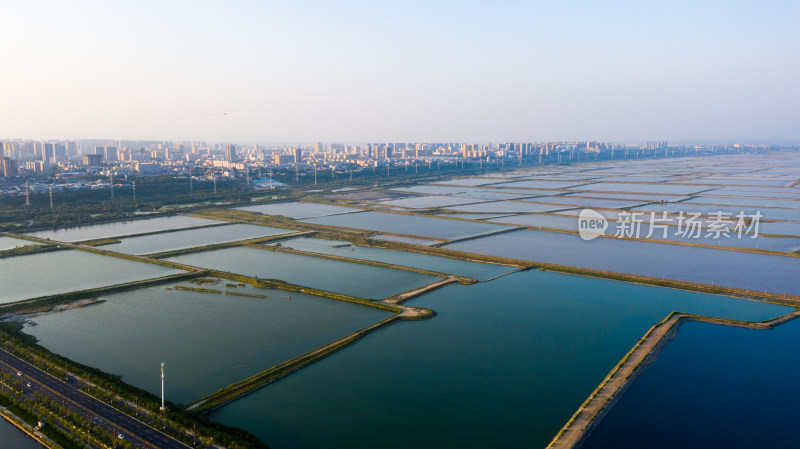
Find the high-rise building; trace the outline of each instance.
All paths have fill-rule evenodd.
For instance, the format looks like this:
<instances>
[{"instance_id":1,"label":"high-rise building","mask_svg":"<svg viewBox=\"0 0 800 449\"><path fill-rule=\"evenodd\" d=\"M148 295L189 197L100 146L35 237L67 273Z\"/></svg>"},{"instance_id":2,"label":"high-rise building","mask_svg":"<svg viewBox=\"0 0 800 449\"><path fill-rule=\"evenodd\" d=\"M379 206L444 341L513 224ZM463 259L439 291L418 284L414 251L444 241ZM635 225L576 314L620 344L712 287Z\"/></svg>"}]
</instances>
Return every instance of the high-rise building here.
<instances>
[{"instance_id":1,"label":"high-rise building","mask_svg":"<svg viewBox=\"0 0 800 449\"><path fill-rule=\"evenodd\" d=\"M104 154L106 162L114 162L118 160L118 155L117 148L112 146L105 147L105 149Z\"/></svg>"},{"instance_id":2,"label":"high-rise building","mask_svg":"<svg viewBox=\"0 0 800 449\"><path fill-rule=\"evenodd\" d=\"M45 143L43 147L42 160L45 162L55 162L55 143Z\"/></svg>"},{"instance_id":3,"label":"high-rise building","mask_svg":"<svg viewBox=\"0 0 800 449\"><path fill-rule=\"evenodd\" d=\"M65 153L67 158L77 155L76 148L76 146L74 142L65 141L64 145Z\"/></svg>"},{"instance_id":4,"label":"high-rise building","mask_svg":"<svg viewBox=\"0 0 800 449\"><path fill-rule=\"evenodd\" d=\"M314 151L315 153L319 153L323 151L322 145L320 142L316 142L314 145Z\"/></svg>"},{"instance_id":5,"label":"high-rise building","mask_svg":"<svg viewBox=\"0 0 800 449\"><path fill-rule=\"evenodd\" d=\"M33 142L33 153L34 157L41 159L42 159L44 154L43 145L41 142Z\"/></svg>"},{"instance_id":6,"label":"high-rise building","mask_svg":"<svg viewBox=\"0 0 800 449\"><path fill-rule=\"evenodd\" d=\"M85 154L83 157L83 164L90 167L94 166L98 166L102 164L103 160L103 154Z\"/></svg>"},{"instance_id":7,"label":"high-rise building","mask_svg":"<svg viewBox=\"0 0 800 449\"><path fill-rule=\"evenodd\" d=\"M5 177L18 176L18 162L15 160L13 160L9 157L2 157L0 160L0 173Z\"/></svg>"},{"instance_id":8,"label":"high-rise building","mask_svg":"<svg viewBox=\"0 0 800 449\"><path fill-rule=\"evenodd\" d=\"M236 150L234 145L232 144L227 144L225 147L225 160L231 162L235 162L236 160Z\"/></svg>"},{"instance_id":9,"label":"high-rise building","mask_svg":"<svg viewBox=\"0 0 800 449\"><path fill-rule=\"evenodd\" d=\"M645 148L649 150L655 150L666 149L668 145L668 141L650 141L646 143Z\"/></svg>"},{"instance_id":10,"label":"high-rise building","mask_svg":"<svg viewBox=\"0 0 800 449\"><path fill-rule=\"evenodd\" d=\"M299 164L303 162L302 155L302 150L299 148L294 148L293 150L294 158L294 162L295 164Z\"/></svg>"}]
</instances>

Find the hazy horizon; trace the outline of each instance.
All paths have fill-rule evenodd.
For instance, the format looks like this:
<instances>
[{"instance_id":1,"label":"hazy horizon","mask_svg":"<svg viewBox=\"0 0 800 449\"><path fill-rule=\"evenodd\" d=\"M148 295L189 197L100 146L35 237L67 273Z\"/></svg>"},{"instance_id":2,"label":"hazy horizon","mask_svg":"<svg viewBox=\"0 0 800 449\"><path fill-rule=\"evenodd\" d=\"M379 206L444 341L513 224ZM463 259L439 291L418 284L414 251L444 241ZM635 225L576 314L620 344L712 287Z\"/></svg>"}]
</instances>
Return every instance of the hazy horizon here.
<instances>
[{"instance_id":1,"label":"hazy horizon","mask_svg":"<svg viewBox=\"0 0 800 449\"><path fill-rule=\"evenodd\" d=\"M800 140L799 31L796 25L800 4L791 1L745 2L702 1L657 3L626 1L594 2L343 1L339 2L190 2L10 1L4 7L6 20L0 30L4 68L0 72L0 136L7 138L54 139L128 139L233 142L275 142L459 141L480 142L583 140L622 142L665 140L672 142L788 142Z\"/></svg>"}]
</instances>

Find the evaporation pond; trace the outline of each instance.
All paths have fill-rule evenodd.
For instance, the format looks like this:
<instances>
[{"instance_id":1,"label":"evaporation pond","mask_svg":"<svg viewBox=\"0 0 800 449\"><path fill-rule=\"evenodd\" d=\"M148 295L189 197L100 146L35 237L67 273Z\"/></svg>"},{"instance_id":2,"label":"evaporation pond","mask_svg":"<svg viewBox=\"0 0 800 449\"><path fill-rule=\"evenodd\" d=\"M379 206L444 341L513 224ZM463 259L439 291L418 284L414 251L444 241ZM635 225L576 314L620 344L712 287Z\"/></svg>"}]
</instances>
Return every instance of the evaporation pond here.
<instances>
[{"instance_id":1,"label":"evaporation pond","mask_svg":"<svg viewBox=\"0 0 800 449\"><path fill-rule=\"evenodd\" d=\"M355 245L341 241L302 237L281 242L282 246L297 250L386 263L475 278L480 280L492 277L515 270L516 268L510 266L475 262L398 250L392 250Z\"/></svg>"},{"instance_id":2,"label":"evaporation pond","mask_svg":"<svg viewBox=\"0 0 800 449\"><path fill-rule=\"evenodd\" d=\"M10 237L0 236L0 251L3 251L20 247L32 245L38 245L38 243Z\"/></svg>"},{"instance_id":3,"label":"evaporation pond","mask_svg":"<svg viewBox=\"0 0 800 449\"><path fill-rule=\"evenodd\" d=\"M661 243L656 243L614 238L598 238L586 242L576 234L531 230L522 230L445 245L445 248L495 256L624 273L760 291L765 290L782 294L800 294L800 258Z\"/></svg>"},{"instance_id":4,"label":"evaporation pond","mask_svg":"<svg viewBox=\"0 0 800 449\"><path fill-rule=\"evenodd\" d=\"M236 209L268 215L274 215L285 216L294 219L299 219L358 212L360 209L351 208L327 204L307 203L297 202L287 202L285 203L275 203L240 207Z\"/></svg>"},{"instance_id":5,"label":"evaporation pond","mask_svg":"<svg viewBox=\"0 0 800 449\"><path fill-rule=\"evenodd\" d=\"M590 436L582 448L590 449L609 448L681 448L724 449L736 447L765 447L774 448L797 447L796 424L800 419L800 386L796 381L800 366L800 355L795 346L800 337L800 321L794 320L770 330L756 330L693 322L682 324L675 340L669 342L658 357L636 380Z\"/></svg>"},{"instance_id":6,"label":"evaporation pond","mask_svg":"<svg viewBox=\"0 0 800 449\"><path fill-rule=\"evenodd\" d=\"M103 245L102 249L130 254L147 254L213 244L257 238L294 232L293 230L270 227L245 224L229 224L231 225L216 226L204 228L169 232L122 239L120 243Z\"/></svg>"},{"instance_id":7,"label":"evaporation pond","mask_svg":"<svg viewBox=\"0 0 800 449\"><path fill-rule=\"evenodd\" d=\"M650 327L674 310L749 320L763 320L788 312L791 308L741 299L548 272L525 271L480 284L448 286L411 301L411 305L431 308L439 314L432 320L397 323L369 335L361 341L212 413L210 419L250 430L272 447L313 449L318 448L431 448L544 447L619 360ZM398 431L398 420L414 420L407 430Z\"/></svg>"},{"instance_id":8,"label":"evaporation pond","mask_svg":"<svg viewBox=\"0 0 800 449\"><path fill-rule=\"evenodd\" d=\"M266 279L277 279L302 286L369 299L381 299L434 282L442 278L417 273L361 264L247 247L237 247L189 254L166 259L175 262Z\"/></svg>"},{"instance_id":9,"label":"evaporation pond","mask_svg":"<svg viewBox=\"0 0 800 449\"><path fill-rule=\"evenodd\" d=\"M0 259L0 303L6 303L43 296L137 281L180 273L184 271L147 263L139 262L74 250L60 250L51 252Z\"/></svg>"},{"instance_id":10,"label":"evaporation pond","mask_svg":"<svg viewBox=\"0 0 800 449\"><path fill-rule=\"evenodd\" d=\"M268 289L255 289L250 286L224 287L229 281L223 279L219 285L196 285L186 282L179 285L262 295L266 298L181 290L161 285L100 297L106 302L33 318L34 326L25 328L25 332L35 336L44 347L81 363L123 376L123 380L155 394L160 393L159 364L164 361L167 367L167 399L176 403L188 403L228 385L337 339L389 316L389 312L361 305L296 292Z\"/></svg>"},{"instance_id":11,"label":"evaporation pond","mask_svg":"<svg viewBox=\"0 0 800 449\"><path fill-rule=\"evenodd\" d=\"M461 238L504 230L511 227L490 224L459 221L420 216L387 213L370 211L351 214L323 217L305 220L307 222L331 226L370 230L385 233L390 233L419 236L442 239L452 239Z\"/></svg>"},{"instance_id":12,"label":"evaporation pond","mask_svg":"<svg viewBox=\"0 0 800 449\"><path fill-rule=\"evenodd\" d=\"M219 221L179 215L136 220L124 221L77 227L29 233L29 235L58 241L71 242L128 235L199 226L221 223Z\"/></svg>"}]
</instances>

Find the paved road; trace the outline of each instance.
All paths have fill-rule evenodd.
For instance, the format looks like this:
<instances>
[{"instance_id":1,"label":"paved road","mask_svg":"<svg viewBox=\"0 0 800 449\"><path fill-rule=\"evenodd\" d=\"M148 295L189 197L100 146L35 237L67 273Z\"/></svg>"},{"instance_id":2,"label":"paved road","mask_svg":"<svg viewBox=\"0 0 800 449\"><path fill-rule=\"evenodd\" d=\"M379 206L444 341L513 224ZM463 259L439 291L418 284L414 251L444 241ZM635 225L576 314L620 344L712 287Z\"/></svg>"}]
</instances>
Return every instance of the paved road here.
<instances>
[{"instance_id":1,"label":"paved road","mask_svg":"<svg viewBox=\"0 0 800 449\"><path fill-rule=\"evenodd\" d=\"M76 388L50 375L30 364L3 350L0 350L0 360L6 369L11 369L15 373L19 372L23 373L25 382L29 383L43 393L59 400L66 400L70 409L77 411L90 418L99 418L117 429L117 432L125 435L127 439L136 445L150 448L179 449L190 447L142 422L88 395Z\"/></svg>"}]
</instances>

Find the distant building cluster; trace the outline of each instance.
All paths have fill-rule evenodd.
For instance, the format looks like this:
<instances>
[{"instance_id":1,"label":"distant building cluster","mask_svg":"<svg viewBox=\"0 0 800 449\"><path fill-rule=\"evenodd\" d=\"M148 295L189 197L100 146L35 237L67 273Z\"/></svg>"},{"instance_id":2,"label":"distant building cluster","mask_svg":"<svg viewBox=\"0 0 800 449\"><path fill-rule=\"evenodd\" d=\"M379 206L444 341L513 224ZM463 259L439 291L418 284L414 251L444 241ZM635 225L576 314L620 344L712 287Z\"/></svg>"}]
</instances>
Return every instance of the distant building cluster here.
<instances>
[{"instance_id":1,"label":"distant building cluster","mask_svg":"<svg viewBox=\"0 0 800 449\"><path fill-rule=\"evenodd\" d=\"M773 145L670 145L665 141L649 141L639 145L619 145L596 141L511 142L499 143L431 142L374 142L357 144L316 142L304 145L240 145L229 143L143 141L86 139L70 141L50 141L12 140L0 141L0 175L4 180L0 187L0 193L17 191L20 183L27 183L28 177L78 179L73 175L122 176L189 176L199 181L223 178L249 178L249 173L255 170L259 176L272 170L294 170L297 175L300 171L325 169L354 171L383 166L406 166L437 163L452 164L514 163L525 164L559 163L580 160L582 154L597 158L600 154L609 159L646 154L665 156L725 150L748 152L783 148ZM63 188L103 188L103 184L88 184L72 183Z\"/></svg>"}]
</instances>

